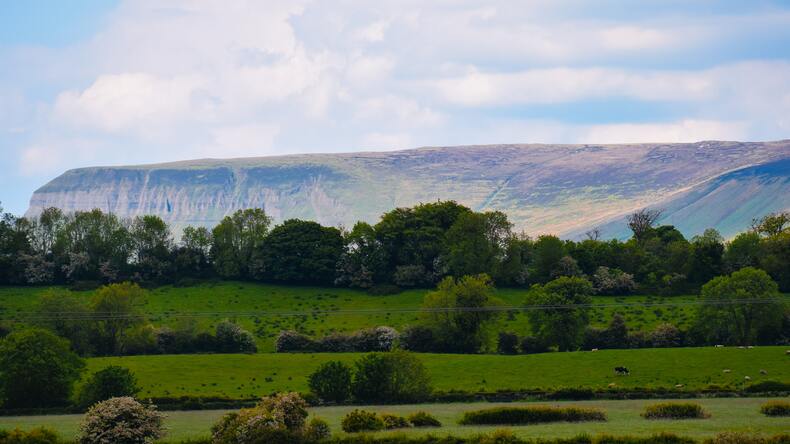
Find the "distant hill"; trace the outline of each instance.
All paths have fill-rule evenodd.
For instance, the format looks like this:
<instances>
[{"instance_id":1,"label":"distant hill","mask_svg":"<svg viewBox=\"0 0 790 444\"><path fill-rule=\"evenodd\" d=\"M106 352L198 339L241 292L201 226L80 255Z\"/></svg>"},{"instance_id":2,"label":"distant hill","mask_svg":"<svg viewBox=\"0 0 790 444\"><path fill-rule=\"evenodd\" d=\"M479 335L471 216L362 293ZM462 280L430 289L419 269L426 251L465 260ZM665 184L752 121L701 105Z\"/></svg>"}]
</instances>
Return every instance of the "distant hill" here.
<instances>
[{"instance_id":1,"label":"distant hill","mask_svg":"<svg viewBox=\"0 0 790 444\"><path fill-rule=\"evenodd\" d=\"M157 214L178 228L189 224L213 226L224 216L240 208L262 207L278 221L290 218L312 219L328 225L351 227L358 219L374 223L384 211L421 202L454 199L476 210L503 210L518 228L531 234L553 233L576 238L589 228L600 227L607 237L626 237L624 216L634 210L651 205L665 209L663 222L677 225L688 237L715 226L727 237L747 227L753 218L774 211L790 208L790 140L772 142L732 142L710 141L686 144L571 145L499 145L419 148L405 151L299 155L219 160L209 159L148 165L71 169L40 188L31 197L28 215L37 215L43 208L54 206L69 211L97 208L127 217L143 214Z\"/></svg>"}]
</instances>

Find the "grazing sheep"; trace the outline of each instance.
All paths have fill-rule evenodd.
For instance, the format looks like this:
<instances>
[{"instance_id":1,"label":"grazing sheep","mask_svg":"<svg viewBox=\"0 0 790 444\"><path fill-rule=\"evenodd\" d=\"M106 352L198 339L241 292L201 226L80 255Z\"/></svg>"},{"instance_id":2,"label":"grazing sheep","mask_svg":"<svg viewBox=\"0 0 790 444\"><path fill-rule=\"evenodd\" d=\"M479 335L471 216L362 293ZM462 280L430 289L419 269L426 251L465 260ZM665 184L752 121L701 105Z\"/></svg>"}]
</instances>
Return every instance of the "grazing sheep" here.
<instances>
[{"instance_id":1,"label":"grazing sheep","mask_svg":"<svg viewBox=\"0 0 790 444\"><path fill-rule=\"evenodd\" d=\"M751 380L750 376L746 376L743 378L747 381L750 381Z\"/></svg>"},{"instance_id":2,"label":"grazing sheep","mask_svg":"<svg viewBox=\"0 0 790 444\"><path fill-rule=\"evenodd\" d=\"M593 352L595 352L599 350L598 348L594 348L590 350Z\"/></svg>"},{"instance_id":3,"label":"grazing sheep","mask_svg":"<svg viewBox=\"0 0 790 444\"><path fill-rule=\"evenodd\" d=\"M762 369L759 370L760 374L765 375L769 374L768 373L766 370Z\"/></svg>"},{"instance_id":4,"label":"grazing sheep","mask_svg":"<svg viewBox=\"0 0 790 444\"><path fill-rule=\"evenodd\" d=\"M608 387L611 388L616 387L616 383L612 383L608 384Z\"/></svg>"},{"instance_id":5,"label":"grazing sheep","mask_svg":"<svg viewBox=\"0 0 790 444\"><path fill-rule=\"evenodd\" d=\"M675 388L683 388L684 386L684 384L677 384L676 383Z\"/></svg>"},{"instance_id":6,"label":"grazing sheep","mask_svg":"<svg viewBox=\"0 0 790 444\"><path fill-rule=\"evenodd\" d=\"M714 346L717 348L722 348L725 346L721 344L718 344Z\"/></svg>"},{"instance_id":7,"label":"grazing sheep","mask_svg":"<svg viewBox=\"0 0 790 444\"><path fill-rule=\"evenodd\" d=\"M786 350L785 354L788 355L790 355L790 350Z\"/></svg>"},{"instance_id":8,"label":"grazing sheep","mask_svg":"<svg viewBox=\"0 0 790 444\"><path fill-rule=\"evenodd\" d=\"M730 373L731 371L731 369L723 369L723 373Z\"/></svg>"},{"instance_id":9,"label":"grazing sheep","mask_svg":"<svg viewBox=\"0 0 790 444\"><path fill-rule=\"evenodd\" d=\"M747 349L752 349L755 347L753 346L749 345L751 346L747 346Z\"/></svg>"},{"instance_id":10,"label":"grazing sheep","mask_svg":"<svg viewBox=\"0 0 790 444\"><path fill-rule=\"evenodd\" d=\"M747 347L743 346L738 346L739 349L744 349Z\"/></svg>"}]
</instances>

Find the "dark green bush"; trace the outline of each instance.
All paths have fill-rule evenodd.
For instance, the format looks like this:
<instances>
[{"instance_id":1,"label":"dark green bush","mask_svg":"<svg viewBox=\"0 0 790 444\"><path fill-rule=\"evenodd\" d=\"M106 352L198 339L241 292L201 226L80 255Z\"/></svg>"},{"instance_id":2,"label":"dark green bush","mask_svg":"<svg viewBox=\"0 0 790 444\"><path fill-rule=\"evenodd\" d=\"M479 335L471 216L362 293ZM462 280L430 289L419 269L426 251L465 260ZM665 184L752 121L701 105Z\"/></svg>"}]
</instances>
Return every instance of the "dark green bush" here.
<instances>
[{"instance_id":1,"label":"dark green bush","mask_svg":"<svg viewBox=\"0 0 790 444\"><path fill-rule=\"evenodd\" d=\"M785 444L790 443L790 435L787 434L777 435L770 437L766 437L756 434L752 434L744 432L725 432L717 434L714 438L705 439L702 444Z\"/></svg>"},{"instance_id":2,"label":"dark green bush","mask_svg":"<svg viewBox=\"0 0 790 444\"><path fill-rule=\"evenodd\" d=\"M535 407L504 407L465 412L459 423L463 425L494 425L517 424L533 424L555 422L606 421L606 416L604 412L596 409L568 407L533 406Z\"/></svg>"},{"instance_id":3,"label":"dark green bush","mask_svg":"<svg viewBox=\"0 0 790 444\"><path fill-rule=\"evenodd\" d=\"M587 400L592 399L595 395L594 390L587 388L560 388L553 392L548 395L548 398L558 400Z\"/></svg>"},{"instance_id":4,"label":"dark green bush","mask_svg":"<svg viewBox=\"0 0 790 444\"><path fill-rule=\"evenodd\" d=\"M763 381L752 384L746 387L744 391L752 393L775 392L790 392L790 383L781 382L777 381L772 381Z\"/></svg>"},{"instance_id":5,"label":"dark green bush","mask_svg":"<svg viewBox=\"0 0 790 444\"><path fill-rule=\"evenodd\" d=\"M790 402L785 401L781 400L775 400L764 403L760 408L761 413L767 416L790 416Z\"/></svg>"},{"instance_id":6,"label":"dark green bush","mask_svg":"<svg viewBox=\"0 0 790 444\"><path fill-rule=\"evenodd\" d=\"M441 427L441 422L429 413L423 411L419 411L412 414L407 418L410 423L415 427Z\"/></svg>"},{"instance_id":7,"label":"dark green bush","mask_svg":"<svg viewBox=\"0 0 790 444\"><path fill-rule=\"evenodd\" d=\"M580 435L572 438L531 440L518 438L508 431L497 431L489 434L484 434L467 437L441 436L426 435L418 436L399 434L384 436L376 436L363 434L350 436L336 437L328 442L332 444L683 444L695 444L696 440L667 433L644 437L621 436L617 437L604 435L593 437L586 435ZM786 444L774 438L772 440L761 442L746 442L742 444ZM712 443L713 444L741 444L741 443L722 443Z\"/></svg>"},{"instance_id":8,"label":"dark green bush","mask_svg":"<svg viewBox=\"0 0 790 444\"><path fill-rule=\"evenodd\" d=\"M308 384L312 392L321 400L336 403L342 403L349 399L351 395L351 391L352 371L350 367L341 361L331 361L323 364L314 372L309 377Z\"/></svg>"},{"instance_id":9,"label":"dark green bush","mask_svg":"<svg viewBox=\"0 0 790 444\"><path fill-rule=\"evenodd\" d=\"M428 398L432 391L429 375L422 362L414 355L401 351L385 353L372 353L364 356L355 363L356 369L352 385L352 393L357 400L368 403L398 403L419 402Z\"/></svg>"},{"instance_id":10,"label":"dark green bush","mask_svg":"<svg viewBox=\"0 0 790 444\"><path fill-rule=\"evenodd\" d=\"M352 433L363 431L377 431L385 428L384 421L379 416L374 413L362 410L356 409L344 416L341 422L341 427L345 432Z\"/></svg>"},{"instance_id":11,"label":"dark green bush","mask_svg":"<svg viewBox=\"0 0 790 444\"><path fill-rule=\"evenodd\" d=\"M384 413L380 415L382 421L383 421L385 429L392 429L407 428L411 426L409 422L406 418L397 415Z\"/></svg>"},{"instance_id":12,"label":"dark green bush","mask_svg":"<svg viewBox=\"0 0 790 444\"><path fill-rule=\"evenodd\" d=\"M59 444L63 442L55 432L46 428L35 428L28 431L24 431L17 429L9 431L0 430L0 444Z\"/></svg>"},{"instance_id":13,"label":"dark green bush","mask_svg":"<svg viewBox=\"0 0 790 444\"><path fill-rule=\"evenodd\" d=\"M140 390L137 384L135 376L129 369L119 366L109 366L92 374L82 388L79 395L78 402L78 406L87 408L98 402L106 400L114 397L122 397L127 396L134 397Z\"/></svg>"},{"instance_id":14,"label":"dark green bush","mask_svg":"<svg viewBox=\"0 0 790 444\"><path fill-rule=\"evenodd\" d=\"M689 403L660 403L647 406L642 414L645 419L697 419L706 418L709 416L702 408L699 404Z\"/></svg>"}]
</instances>

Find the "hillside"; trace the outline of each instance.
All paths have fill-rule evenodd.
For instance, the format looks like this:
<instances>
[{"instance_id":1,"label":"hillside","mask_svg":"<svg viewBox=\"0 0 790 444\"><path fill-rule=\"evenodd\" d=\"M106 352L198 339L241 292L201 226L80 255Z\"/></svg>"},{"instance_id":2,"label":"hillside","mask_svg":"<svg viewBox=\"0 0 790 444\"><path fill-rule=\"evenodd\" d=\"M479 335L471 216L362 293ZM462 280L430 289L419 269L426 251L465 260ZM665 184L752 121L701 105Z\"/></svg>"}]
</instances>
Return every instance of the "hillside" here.
<instances>
[{"instance_id":1,"label":"hillside","mask_svg":"<svg viewBox=\"0 0 790 444\"><path fill-rule=\"evenodd\" d=\"M788 208L786 200L768 199L787 189L790 141L745 143L712 141L689 144L575 145L507 145L440 147L378 153L317 154L221 160L201 160L152 165L84 168L68 171L34 192L27 215L34 215L50 205L69 211L99 208L125 217L155 213L178 228L190 224L211 226L238 208L262 207L278 221L290 218L312 219L328 225L350 226L358 220L375 222L384 211L421 202L454 199L477 210L500 210L506 212L519 229L532 233L550 232L568 236L578 235L586 229L615 221L606 233L620 235L615 222L634 209L666 202L673 209L665 214L692 236L708 225L721 228L725 235L744 229L753 218L772 210ZM748 178L748 172L773 165L776 182ZM743 193L743 183L749 184L749 193ZM740 196L734 202L728 195ZM722 208L720 201L731 203Z\"/></svg>"}]
</instances>

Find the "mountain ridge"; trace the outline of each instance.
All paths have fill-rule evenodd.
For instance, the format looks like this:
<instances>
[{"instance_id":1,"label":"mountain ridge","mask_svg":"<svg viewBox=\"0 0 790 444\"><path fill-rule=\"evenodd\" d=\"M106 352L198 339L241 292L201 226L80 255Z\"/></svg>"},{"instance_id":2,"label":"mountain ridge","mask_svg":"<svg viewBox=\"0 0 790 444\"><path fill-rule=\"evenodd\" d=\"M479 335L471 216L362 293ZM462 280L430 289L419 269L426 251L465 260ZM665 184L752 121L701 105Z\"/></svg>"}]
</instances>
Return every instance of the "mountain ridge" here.
<instances>
[{"instance_id":1,"label":"mountain ridge","mask_svg":"<svg viewBox=\"0 0 790 444\"><path fill-rule=\"evenodd\" d=\"M100 208L126 218L146 213L157 214L178 228L187 224L212 225L237 209L260 205L278 221L293 217L316 220L324 224L350 226L359 219L374 223L384 211L421 202L454 199L477 210L502 210L508 214L518 230L574 236L593 226L611 224L629 211L687 194L728 173L790 158L790 140L766 142L705 141L681 144L601 144L505 144L415 148L407 150L301 154L227 159L199 159L142 165L91 167L68 170L33 193L27 215L35 215L49 205L72 211ZM783 166L776 174L790 175Z\"/></svg>"}]
</instances>

